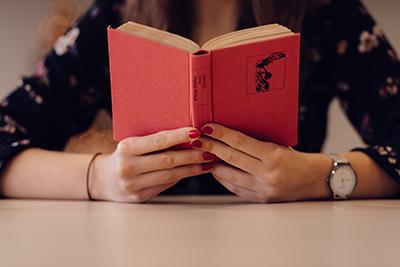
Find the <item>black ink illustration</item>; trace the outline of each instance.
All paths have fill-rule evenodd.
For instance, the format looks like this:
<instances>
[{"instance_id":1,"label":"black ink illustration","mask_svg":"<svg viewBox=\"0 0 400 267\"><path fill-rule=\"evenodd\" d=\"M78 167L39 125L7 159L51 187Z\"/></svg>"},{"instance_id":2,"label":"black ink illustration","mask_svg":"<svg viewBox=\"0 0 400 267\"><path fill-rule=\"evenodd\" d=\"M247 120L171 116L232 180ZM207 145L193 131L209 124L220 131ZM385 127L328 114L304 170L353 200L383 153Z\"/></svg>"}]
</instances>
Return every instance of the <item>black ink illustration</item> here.
<instances>
[{"instance_id":1,"label":"black ink illustration","mask_svg":"<svg viewBox=\"0 0 400 267\"><path fill-rule=\"evenodd\" d=\"M276 52L262 60L258 61L256 65L256 91L260 93L265 92L270 90L270 85L269 80L272 78L273 74L267 70L267 66L276 61L286 57L285 53L280 52Z\"/></svg>"}]
</instances>

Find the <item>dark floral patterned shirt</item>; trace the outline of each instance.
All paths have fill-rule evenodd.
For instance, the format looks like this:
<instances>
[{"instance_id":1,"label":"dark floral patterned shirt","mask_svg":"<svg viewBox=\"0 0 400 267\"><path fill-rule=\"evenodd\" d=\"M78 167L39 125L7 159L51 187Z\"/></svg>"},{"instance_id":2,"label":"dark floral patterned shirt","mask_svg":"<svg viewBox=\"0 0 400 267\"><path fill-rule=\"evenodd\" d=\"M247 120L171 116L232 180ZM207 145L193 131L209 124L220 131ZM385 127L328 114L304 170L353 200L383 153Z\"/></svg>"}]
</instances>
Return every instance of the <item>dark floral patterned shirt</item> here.
<instances>
[{"instance_id":1,"label":"dark floral patterned shirt","mask_svg":"<svg viewBox=\"0 0 400 267\"><path fill-rule=\"evenodd\" d=\"M400 63L396 53L390 45L381 30L358 0L333 0L328 4L306 13L302 28L302 58L300 80L299 141L296 149L307 152L320 152L326 133L328 105L335 97L339 98L342 107L353 125L368 146L364 148L354 148L367 154L391 177L400 182ZM0 170L4 169L13 157L27 148L36 147L53 150L62 150L69 138L88 129L100 109L107 109L111 114L111 105L107 45L106 29L109 24L114 27L121 23L119 12L122 0L97 0L79 22L57 41L53 49L38 67L34 75L22 79L16 89L0 104ZM168 191L174 193L227 193L225 189L209 176L185 179Z\"/></svg>"}]
</instances>

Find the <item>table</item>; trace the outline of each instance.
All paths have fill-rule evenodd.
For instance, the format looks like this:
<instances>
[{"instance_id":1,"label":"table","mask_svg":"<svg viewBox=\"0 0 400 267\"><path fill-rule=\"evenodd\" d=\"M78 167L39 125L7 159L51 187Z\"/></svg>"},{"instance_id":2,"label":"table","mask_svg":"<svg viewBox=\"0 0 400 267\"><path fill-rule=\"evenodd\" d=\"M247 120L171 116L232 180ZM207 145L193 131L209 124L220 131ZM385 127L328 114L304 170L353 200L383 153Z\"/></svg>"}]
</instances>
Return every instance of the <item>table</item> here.
<instances>
[{"instance_id":1,"label":"table","mask_svg":"<svg viewBox=\"0 0 400 267\"><path fill-rule=\"evenodd\" d=\"M389 200L305 202L274 204L254 204L246 203L234 196L165 196L154 199L150 204L126 204L103 202L9 200L0 200L0 266L8 267L15 266L43 267L48 266L183 266L338 266L400 266L400 200Z\"/></svg>"}]
</instances>

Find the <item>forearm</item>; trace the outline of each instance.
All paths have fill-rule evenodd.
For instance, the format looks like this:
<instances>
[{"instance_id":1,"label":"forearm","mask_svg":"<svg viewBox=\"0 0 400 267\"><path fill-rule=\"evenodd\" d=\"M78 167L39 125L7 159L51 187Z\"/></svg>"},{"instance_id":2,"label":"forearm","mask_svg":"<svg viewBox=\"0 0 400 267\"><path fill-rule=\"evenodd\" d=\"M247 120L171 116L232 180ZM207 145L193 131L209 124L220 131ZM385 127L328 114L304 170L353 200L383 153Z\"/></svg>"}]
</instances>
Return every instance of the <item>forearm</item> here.
<instances>
[{"instance_id":1,"label":"forearm","mask_svg":"<svg viewBox=\"0 0 400 267\"><path fill-rule=\"evenodd\" d=\"M28 149L17 156L11 161L0 177L0 193L6 197L13 198L62 199L75 199L80 200L88 198L86 188L86 171L92 155L77 154L73 154L61 152L55 152L38 149Z\"/></svg>"},{"instance_id":2,"label":"forearm","mask_svg":"<svg viewBox=\"0 0 400 267\"><path fill-rule=\"evenodd\" d=\"M361 152L348 152L344 153L341 153L351 164L357 175L357 184L355 189L351 196L353 198L382 198L394 196L400 192L400 184L395 181L390 177L367 155ZM329 155L319 154L310 154L308 157L311 162L309 166L316 166L313 171L311 167L308 174L313 176L313 180L318 181L310 194L311 194L313 198L321 198L323 199L330 198L332 194L326 181L332 168L332 161Z\"/></svg>"}]
</instances>

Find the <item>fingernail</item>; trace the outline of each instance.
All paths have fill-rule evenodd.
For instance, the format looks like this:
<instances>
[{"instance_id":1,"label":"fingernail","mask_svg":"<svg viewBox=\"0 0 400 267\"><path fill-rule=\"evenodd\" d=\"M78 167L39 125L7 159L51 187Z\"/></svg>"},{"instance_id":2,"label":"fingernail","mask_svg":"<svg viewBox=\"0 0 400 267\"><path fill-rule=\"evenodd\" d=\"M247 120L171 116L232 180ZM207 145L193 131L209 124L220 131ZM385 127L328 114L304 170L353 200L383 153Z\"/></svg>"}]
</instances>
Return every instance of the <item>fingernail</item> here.
<instances>
[{"instance_id":1,"label":"fingernail","mask_svg":"<svg viewBox=\"0 0 400 267\"><path fill-rule=\"evenodd\" d=\"M214 154L207 152L206 151L203 155L203 159L206 161L215 160L216 158L216 156Z\"/></svg>"},{"instance_id":2,"label":"fingernail","mask_svg":"<svg viewBox=\"0 0 400 267\"><path fill-rule=\"evenodd\" d=\"M191 147L194 148L201 148L203 144L202 141L198 140L194 140L196 141L191 142Z\"/></svg>"},{"instance_id":3,"label":"fingernail","mask_svg":"<svg viewBox=\"0 0 400 267\"><path fill-rule=\"evenodd\" d=\"M211 126L207 125L201 128L201 132L205 134L210 135L213 133L213 128Z\"/></svg>"},{"instance_id":4,"label":"fingernail","mask_svg":"<svg viewBox=\"0 0 400 267\"><path fill-rule=\"evenodd\" d=\"M208 163L205 163L201 165L202 170L204 171L208 171L214 168L214 163L212 162Z\"/></svg>"},{"instance_id":5,"label":"fingernail","mask_svg":"<svg viewBox=\"0 0 400 267\"><path fill-rule=\"evenodd\" d=\"M189 138L194 139L199 138L201 134L201 132L199 130L195 129L196 130L192 130L188 132L188 134Z\"/></svg>"}]
</instances>

